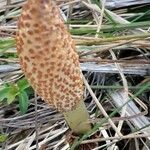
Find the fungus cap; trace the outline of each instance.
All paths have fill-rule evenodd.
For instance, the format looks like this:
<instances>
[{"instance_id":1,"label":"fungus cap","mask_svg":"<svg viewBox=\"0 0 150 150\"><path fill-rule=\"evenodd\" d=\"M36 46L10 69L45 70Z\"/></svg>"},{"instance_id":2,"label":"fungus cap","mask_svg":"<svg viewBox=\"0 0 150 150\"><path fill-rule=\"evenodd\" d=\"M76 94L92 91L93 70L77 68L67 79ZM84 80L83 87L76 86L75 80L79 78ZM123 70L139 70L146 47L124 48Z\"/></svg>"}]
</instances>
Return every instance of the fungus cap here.
<instances>
[{"instance_id":1,"label":"fungus cap","mask_svg":"<svg viewBox=\"0 0 150 150\"><path fill-rule=\"evenodd\" d=\"M79 61L74 42L71 37L66 28L59 14L59 10L52 0L28 0L24 6L18 23L18 30L16 38L17 50L19 56L21 68L29 82L35 91L42 99L62 112L70 111L75 109L80 100L82 100L83 94L83 85L80 68Z\"/></svg>"}]
</instances>

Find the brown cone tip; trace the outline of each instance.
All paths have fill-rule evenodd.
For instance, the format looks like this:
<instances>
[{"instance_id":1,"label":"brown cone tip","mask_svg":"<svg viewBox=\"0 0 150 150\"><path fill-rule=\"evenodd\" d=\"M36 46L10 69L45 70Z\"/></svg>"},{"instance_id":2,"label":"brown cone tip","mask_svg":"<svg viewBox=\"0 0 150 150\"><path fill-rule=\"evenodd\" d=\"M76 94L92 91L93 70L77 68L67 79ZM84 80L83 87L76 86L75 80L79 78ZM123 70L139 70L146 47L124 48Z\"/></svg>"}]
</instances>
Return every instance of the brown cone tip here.
<instances>
[{"instance_id":1,"label":"brown cone tip","mask_svg":"<svg viewBox=\"0 0 150 150\"><path fill-rule=\"evenodd\" d=\"M75 45L62 20L60 16L59 10L56 6L53 1L49 0L28 0L26 4L24 5L21 16L20 15L18 26L18 30L16 38L17 49L20 61L21 67L26 77L31 85L34 89L37 94L42 97L45 101L59 110L59 111L64 112L69 111L75 109L80 100L82 100L83 92L83 85L80 68L78 56L76 50Z\"/></svg>"}]
</instances>

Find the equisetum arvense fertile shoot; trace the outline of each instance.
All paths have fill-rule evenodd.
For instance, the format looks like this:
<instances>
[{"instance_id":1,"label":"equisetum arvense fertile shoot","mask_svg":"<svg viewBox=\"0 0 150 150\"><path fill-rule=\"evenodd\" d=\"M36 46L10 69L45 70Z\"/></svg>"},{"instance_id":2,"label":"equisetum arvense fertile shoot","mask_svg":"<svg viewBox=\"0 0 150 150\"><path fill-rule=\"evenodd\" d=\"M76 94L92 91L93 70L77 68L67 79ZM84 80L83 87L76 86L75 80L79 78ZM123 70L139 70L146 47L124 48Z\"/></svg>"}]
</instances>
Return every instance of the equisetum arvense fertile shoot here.
<instances>
[{"instance_id":1,"label":"equisetum arvense fertile shoot","mask_svg":"<svg viewBox=\"0 0 150 150\"><path fill-rule=\"evenodd\" d=\"M91 127L88 121L89 116L83 101L83 84L80 67L79 60L74 42L71 37L60 15L59 9L52 0L28 0L24 6L20 17L18 23L18 31L16 36L16 40L17 50L20 61L21 68L29 82L37 94L46 102L64 114L64 116L68 124L73 131L78 134L87 132Z\"/></svg>"}]
</instances>

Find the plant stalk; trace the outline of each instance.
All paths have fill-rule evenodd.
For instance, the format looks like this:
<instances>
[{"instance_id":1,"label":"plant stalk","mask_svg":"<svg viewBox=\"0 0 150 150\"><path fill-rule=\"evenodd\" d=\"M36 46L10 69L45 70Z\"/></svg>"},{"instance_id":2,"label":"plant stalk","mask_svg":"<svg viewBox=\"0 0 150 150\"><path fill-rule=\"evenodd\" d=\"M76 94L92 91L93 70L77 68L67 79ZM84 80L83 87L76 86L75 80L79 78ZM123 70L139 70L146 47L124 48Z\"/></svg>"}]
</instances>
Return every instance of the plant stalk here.
<instances>
[{"instance_id":1,"label":"plant stalk","mask_svg":"<svg viewBox=\"0 0 150 150\"><path fill-rule=\"evenodd\" d=\"M89 131L90 129L91 131L91 126L89 120L88 121L89 117L89 114L84 103L85 102L81 100L79 104L78 105L75 110L64 113L64 115L65 119L69 126L72 130L74 133L79 134L83 134Z\"/></svg>"}]
</instances>

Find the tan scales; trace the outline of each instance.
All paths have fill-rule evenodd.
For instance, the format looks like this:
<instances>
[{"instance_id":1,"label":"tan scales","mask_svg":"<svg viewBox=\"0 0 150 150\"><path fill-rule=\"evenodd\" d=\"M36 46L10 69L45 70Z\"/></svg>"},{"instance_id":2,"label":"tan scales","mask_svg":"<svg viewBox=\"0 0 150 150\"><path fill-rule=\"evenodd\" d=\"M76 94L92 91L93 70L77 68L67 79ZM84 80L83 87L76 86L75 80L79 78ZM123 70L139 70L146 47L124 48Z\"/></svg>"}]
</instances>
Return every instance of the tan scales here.
<instances>
[{"instance_id":1,"label":"tan scales","mask_svg":"<svg viewBox=\"0 0 150 150\"><path fill-rule=\"evenodd\" d=\"M59 111L64 112L69 111L75 109L77 104L83 99L83 85L80 68L79 61L74 42L71 37L71 36L63 22L60 16L59 8L50 0L28 0L23 8L22 13L19 19L18 26L18 30L16 40L17 49L20 60L21 67L23 71L29 82L32 86L38 95L42 97L45 101L59 110Z\"/></svg>"}]
</instances>

